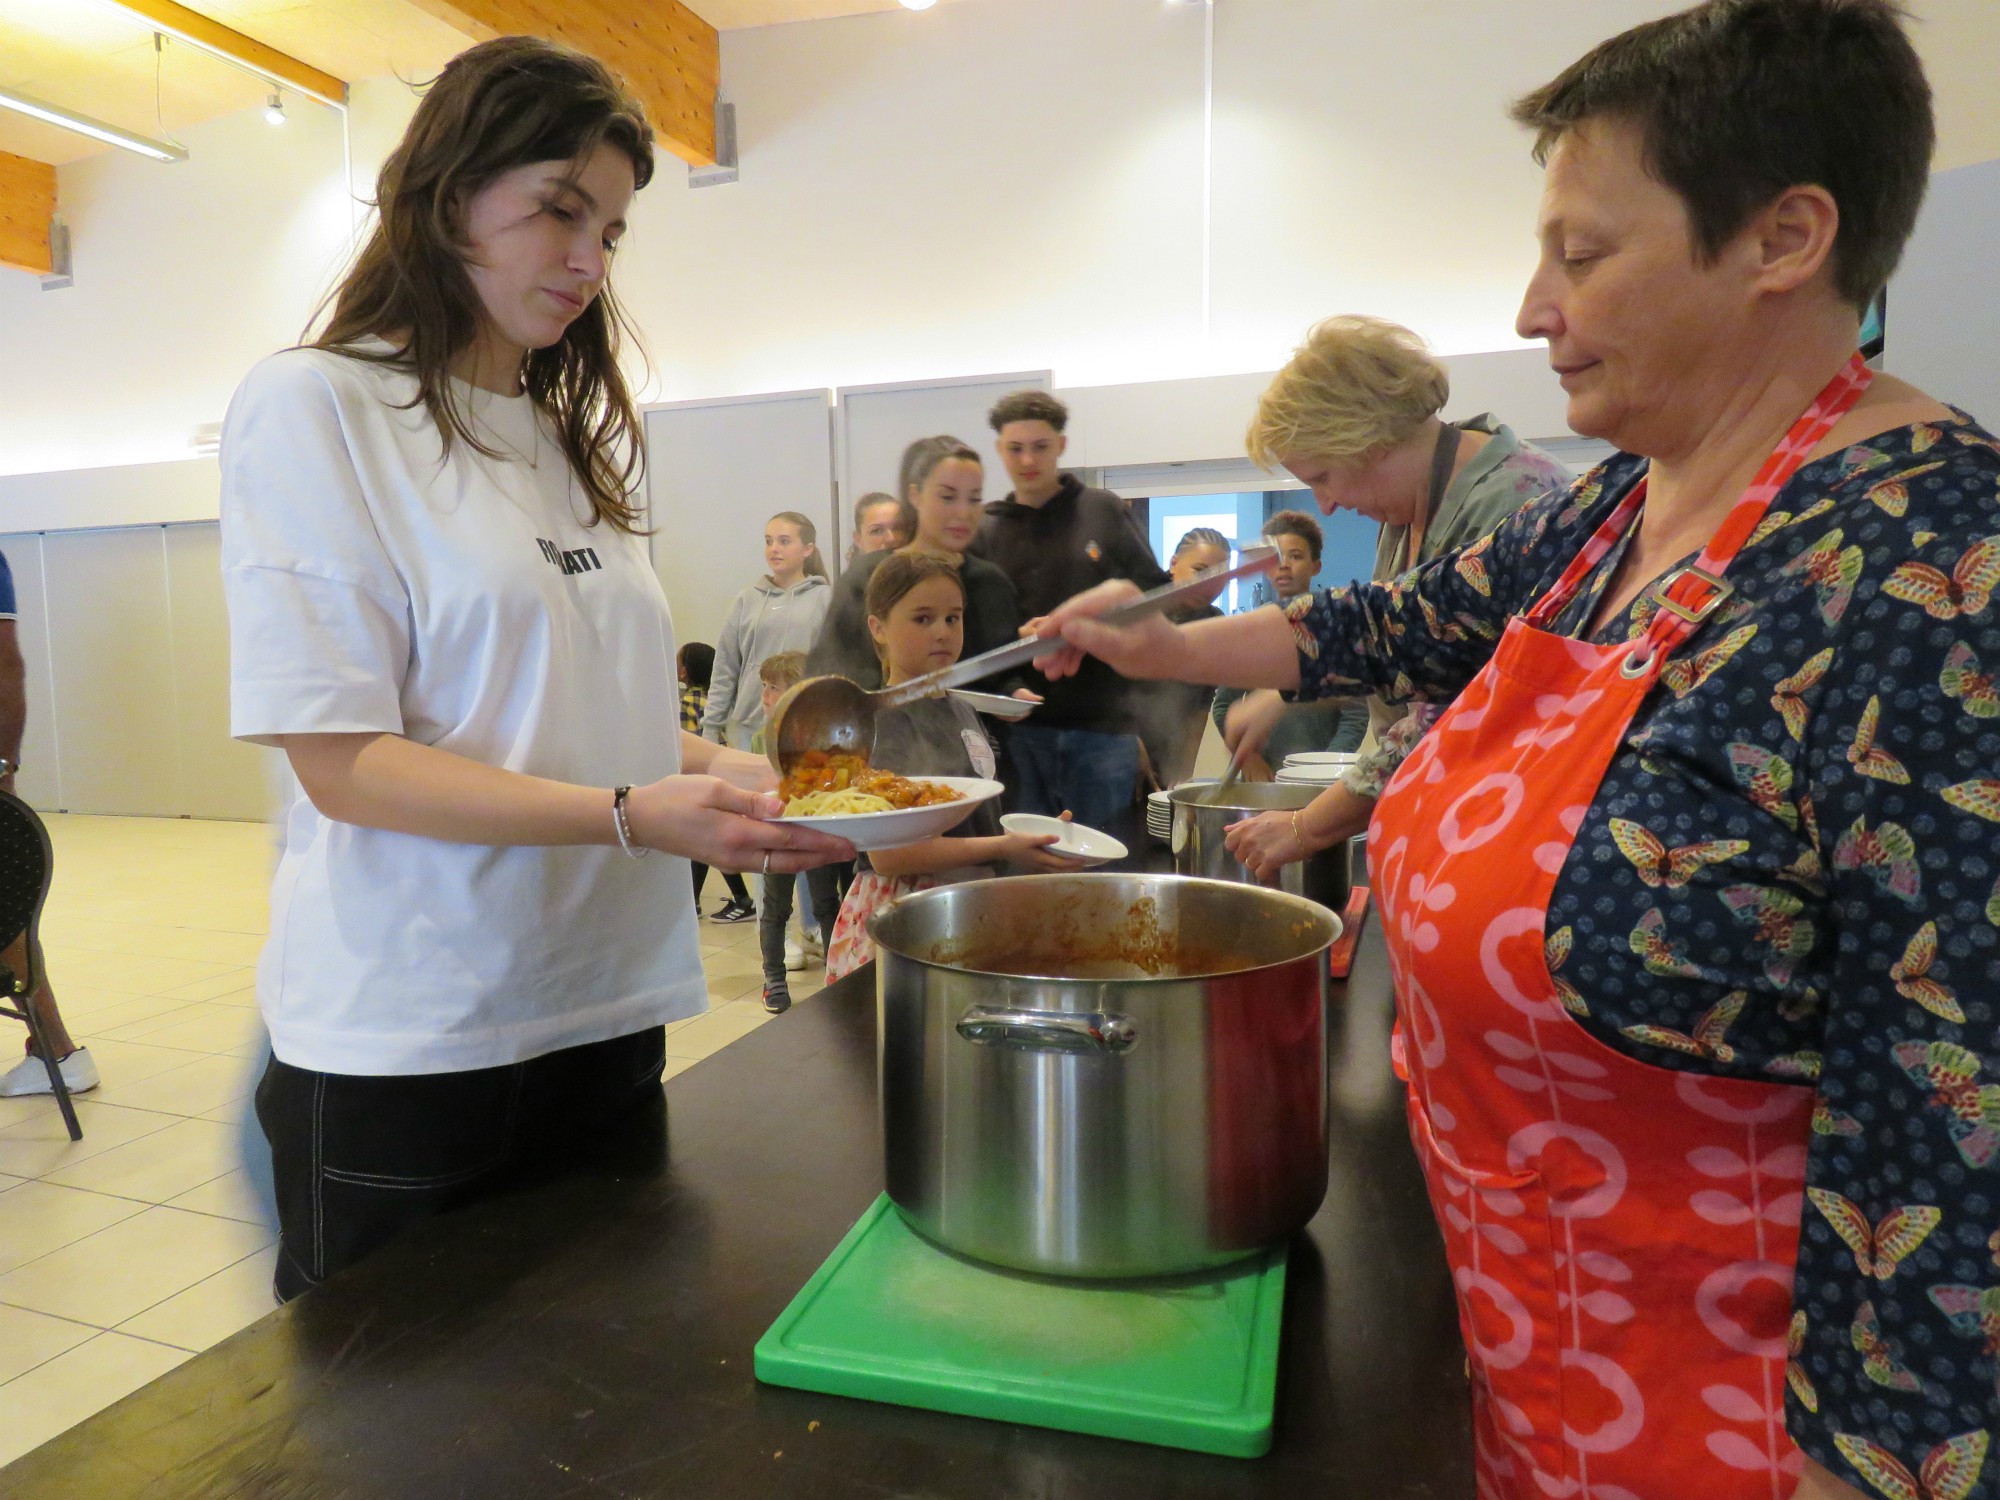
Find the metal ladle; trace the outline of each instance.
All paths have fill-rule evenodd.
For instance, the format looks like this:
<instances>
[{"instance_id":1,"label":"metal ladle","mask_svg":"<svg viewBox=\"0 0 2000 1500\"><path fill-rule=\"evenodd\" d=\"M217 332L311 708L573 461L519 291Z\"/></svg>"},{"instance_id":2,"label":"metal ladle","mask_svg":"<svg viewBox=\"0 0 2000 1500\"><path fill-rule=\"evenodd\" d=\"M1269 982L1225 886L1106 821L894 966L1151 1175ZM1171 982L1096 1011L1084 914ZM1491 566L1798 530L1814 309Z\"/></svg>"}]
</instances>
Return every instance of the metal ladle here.
<instances>
[{"instance_id":1,"label":"metal ladle","mask_svg":"<svg viewBox=\"0 0 2000 1500\"><path fill-rule=\"evenodd\" d=\"M1023 665L1063 649L1061 639L1026 638L885 689L869 692L845 677L830 675L805 679L791 686L775 701L768 719L765 749L782 775L806 753L815 750L857 755L866 760L872 753L878 713ZM1275 547L1244 548L1236 565L1218 565L1180 583L1160 586L1106 612L1098 618L1105 624L1124 624L1161 611L1216 584L1273 568L1278 557Z\"/></svg>"}]
</instances>

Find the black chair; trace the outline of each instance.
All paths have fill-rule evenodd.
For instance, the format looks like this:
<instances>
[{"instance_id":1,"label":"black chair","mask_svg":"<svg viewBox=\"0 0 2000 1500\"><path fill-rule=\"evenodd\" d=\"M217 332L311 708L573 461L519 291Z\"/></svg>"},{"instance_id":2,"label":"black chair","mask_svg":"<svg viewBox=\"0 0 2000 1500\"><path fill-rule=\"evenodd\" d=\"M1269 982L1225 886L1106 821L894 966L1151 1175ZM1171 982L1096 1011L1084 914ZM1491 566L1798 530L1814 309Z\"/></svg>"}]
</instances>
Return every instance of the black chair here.
<instances>
[{"instance_id":1,"label":"black chair","mask_svg":"<svg viewBox=\"0 0 2000 1500\"><path fill-rule=\"evenodd\" d=\"M51 882L53 855L47 828L34 810L13 794L0 791L0 952L23 938L24 972L17 975L8 964L0 960L0 1016L23 1020L28 1025L35 1052L47 1068L53 1091L72 1141L81 1140L83 1134L69 1090L38 1017L27 1002L40 983L39 921Z\"/></svg>"}]
</instances>

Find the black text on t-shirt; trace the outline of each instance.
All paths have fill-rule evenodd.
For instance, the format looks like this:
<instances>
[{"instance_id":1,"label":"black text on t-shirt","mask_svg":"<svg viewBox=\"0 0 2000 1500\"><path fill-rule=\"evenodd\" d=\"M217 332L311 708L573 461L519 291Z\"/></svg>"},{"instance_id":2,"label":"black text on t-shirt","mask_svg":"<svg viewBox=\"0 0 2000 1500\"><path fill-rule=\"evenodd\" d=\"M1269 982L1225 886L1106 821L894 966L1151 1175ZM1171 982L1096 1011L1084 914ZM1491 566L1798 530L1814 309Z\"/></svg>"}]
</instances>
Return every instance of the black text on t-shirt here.
<instances>
[{"instance_id":1,"label":"black text on t-shirt","mask_svg":"<svg viewBox=\"0 0 2000 1500\"><path fill-rule=\"evenodd\" d=\"M560 549L552 542L546 539L537 538L538 545L548 561L566 575L570 575L601 569L602 565L593 549L587 547L569 550Z\"/></svg>"}]
</instances>

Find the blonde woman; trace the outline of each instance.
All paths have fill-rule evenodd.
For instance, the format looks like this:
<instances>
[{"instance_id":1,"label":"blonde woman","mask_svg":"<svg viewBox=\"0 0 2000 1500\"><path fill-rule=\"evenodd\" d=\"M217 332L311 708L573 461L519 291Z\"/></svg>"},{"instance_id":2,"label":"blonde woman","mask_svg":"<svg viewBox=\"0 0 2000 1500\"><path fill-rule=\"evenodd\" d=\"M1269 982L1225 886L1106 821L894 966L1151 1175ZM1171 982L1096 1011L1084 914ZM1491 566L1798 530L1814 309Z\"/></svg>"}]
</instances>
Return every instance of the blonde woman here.
<instances>
[{"instance_id":1,"label":"blonde woman","mask_svg":"<svg viewBox=\"0 0 2000 1500\"><path fill-rule=\"evenodd\" d=\"M1390 321L1364 316L1338 316L1317 324L1263 394L1247 435L1247 451L1262 467L1285 469L1310 489L1322 514L1349 509L1380 523L1373 579L1382 582L1479 539L1524 505L1566 489L1572 478L1561 465L1488 414L1448 423L1438 416L1449 396L1449 376L1416 334ZM1261 877L1365 831L1382 788L1425 728L1448 704L1390 706L1375 697L1367 700L1375 743L1339 782L1297 815L1274 812L1236 824L1226 838L1233 853ZM1275 693L1258 691L1231 708L1223 733L1233 749L1247 738L1252 752L1260 748L1285 710Z\"/></svg>"}]
</instances>

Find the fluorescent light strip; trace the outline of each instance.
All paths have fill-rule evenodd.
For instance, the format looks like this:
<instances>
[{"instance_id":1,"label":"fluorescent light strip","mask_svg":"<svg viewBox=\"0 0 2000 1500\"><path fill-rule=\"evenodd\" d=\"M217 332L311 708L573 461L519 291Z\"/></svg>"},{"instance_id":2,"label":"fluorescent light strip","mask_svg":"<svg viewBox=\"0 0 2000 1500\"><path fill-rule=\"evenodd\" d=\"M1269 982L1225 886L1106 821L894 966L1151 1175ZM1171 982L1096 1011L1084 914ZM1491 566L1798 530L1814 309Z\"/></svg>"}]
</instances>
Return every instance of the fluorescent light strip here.
<instances>
[{"instance_id":1,"label":"fluorescent light strip","mask_svg":"<svg viewBox=\"0 0 2000 1500\"><path fill-rule=\"evenodd\" d=\"M184 148L127 131L102 121L4 89L0 89L0 108L8 109L163 162L185 161L189 154Z\"/></svg>"}]
</instances>

